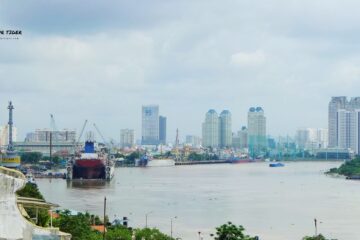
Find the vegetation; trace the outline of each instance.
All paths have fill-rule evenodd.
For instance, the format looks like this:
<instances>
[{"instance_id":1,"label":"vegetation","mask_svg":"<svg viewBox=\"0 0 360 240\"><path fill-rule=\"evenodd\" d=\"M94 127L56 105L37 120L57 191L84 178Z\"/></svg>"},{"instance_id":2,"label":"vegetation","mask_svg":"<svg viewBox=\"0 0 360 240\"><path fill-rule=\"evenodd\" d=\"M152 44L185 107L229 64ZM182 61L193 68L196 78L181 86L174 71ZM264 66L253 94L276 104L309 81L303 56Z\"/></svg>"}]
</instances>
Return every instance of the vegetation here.
<instances>
[{"instance_id":1,"label":"vegetation","mask_svg":"<svg viewBox=\"0 0 360 240\"><path fill-rule=\"evenodd\" d=\"M302 239L304 240L329 240L327 239L322 235L320 234L321 235L313 236L307 236Z\"/></svg>"},{"instance_id":2,"label":"vegetation","mask_svg":"<svg viewBox=\"0 0 360 240\"><path fill-rule=\"evenodd\" d=\"M18 196L25 197L34 198L44 200L44 198L36 185L29 183L27 183L24 188L18 191L17 194ZM47 210L45 209L39 209L38 212L38 218L37 225L42 226L48 226L48 225L50 218ZM25 208L25 209L31 219L28 219L34 221L34 223L37 223L33 220L36 218L36 209L32 208Z\"/></svg>"},{"instance_id":3,"label":"vegetation","mask_svg":"<svg viewBox=\"0 0 360 240\"><path fill-rule=\"evenodd\" d=\"M21 160L23 164L37 164L42 158L42 154L39 152L23 152L19 155L21 156Z\"/></svg>"},{"instance_id":4,"label":"vegetation","mask_svg":"<svg viewBox=\"0 0 360 240\"><path fill-rule=\"evenodd\" d=\"M338 168L334 168L330 169L327 173L334 173L342 175L349 177L354 176L360 176L360 157L357 158L344 163Z\"/></svg>"},{"instance_id":5,"label":"vegetation","mask_svg":"<svg viewBox=\"0 0 360 240\"><path fill-rule=\"evenodd\" d=\"M254 240L259 239L256 237L251 237L247 235L244 234L244 230L243 226L237 226L230 222L224 224L219 227L216 228L216 235L215 240Z\"/></svg>"}]
</instances>

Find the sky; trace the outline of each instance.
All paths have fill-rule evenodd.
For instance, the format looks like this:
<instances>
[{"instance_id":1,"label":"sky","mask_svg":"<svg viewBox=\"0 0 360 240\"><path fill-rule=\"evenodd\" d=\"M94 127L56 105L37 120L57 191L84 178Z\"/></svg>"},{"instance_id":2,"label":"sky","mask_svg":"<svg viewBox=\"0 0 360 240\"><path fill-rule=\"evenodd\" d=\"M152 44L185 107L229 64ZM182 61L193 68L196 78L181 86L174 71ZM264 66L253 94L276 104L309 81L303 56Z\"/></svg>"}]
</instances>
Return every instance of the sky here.
<instances>
[{"instance_id":1,"label":"sky","mask_svg":"<svg viewBox=\"0 0 360 240\"><path fill-rule=\"evenodd\" d=\"M111 0L78 1L70 0L1 0L0 5L0 30L14 29L23 31L21 37L11 40L0 39L0 124L7 124L7 103L11 99L15 107L14 120L20 139L35 128L50 128L50 114L54 114L57 128L67 128L80 130L85 119L97 125L106 138L119 139L120 128L135 128L137 140L141 137L141 105L146 104L159 104L160 114L167 117L168 141L174 141L177 127L182 138L189 134L201 136L201 125L208 110L213 108L219 113L225 109L231 111L234 133L247 123L248 108L261 105L267 118L267 132L272 135L294 135L297 127L327 127L327 107L331 96L360 96L360 37L360 0L299 0L224 0L220 1L206 0L135 0L131 1Z\"/></svg>"}]
</instances>

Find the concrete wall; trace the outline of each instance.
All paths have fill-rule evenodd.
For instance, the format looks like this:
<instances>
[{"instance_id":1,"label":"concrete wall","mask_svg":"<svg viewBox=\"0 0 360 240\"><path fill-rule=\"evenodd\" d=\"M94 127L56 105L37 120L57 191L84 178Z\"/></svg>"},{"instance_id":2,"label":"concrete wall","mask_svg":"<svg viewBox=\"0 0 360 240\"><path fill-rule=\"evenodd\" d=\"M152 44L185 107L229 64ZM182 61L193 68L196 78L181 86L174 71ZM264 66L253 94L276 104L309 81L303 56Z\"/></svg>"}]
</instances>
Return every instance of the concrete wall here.
<instances>
[{"instance_id":1,"label":"concrete wall","mask_svg":"<svg viewBox=\"0 0 360 240\"><path fill-rule=\"evenodd\" d=\"M28 240L68 240L72 237L66 234L64 235L56 228L42 228L35 225L28 221L21 215L16 202L16 191L22 188L26 183L25 176L20 172L2 167L0 167L0 240L21 240L19 239Z\"/></svg>"}]
</instances>

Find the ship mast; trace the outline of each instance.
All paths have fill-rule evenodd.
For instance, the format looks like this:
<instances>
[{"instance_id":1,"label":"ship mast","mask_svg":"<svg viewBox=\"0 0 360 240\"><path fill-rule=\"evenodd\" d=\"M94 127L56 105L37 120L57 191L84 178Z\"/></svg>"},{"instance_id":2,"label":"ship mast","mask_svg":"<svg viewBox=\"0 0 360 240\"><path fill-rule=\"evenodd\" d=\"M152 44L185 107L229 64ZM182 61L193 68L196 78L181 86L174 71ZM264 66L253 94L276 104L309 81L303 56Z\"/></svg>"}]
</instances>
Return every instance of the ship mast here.
<instances>
[{"instance_id":1,"label":"ship mast","mask_svg":"<svg viewBox=\"0 0 360 240\"><path fill-rule=\"evenodd\" d=\"M9 114L9 119L8 123L9 129L9 141L7 151L12 152L14 151L13 140L13 131L12 133L13 127L13 112L14 106L13 106L11 101L10 101L8 106Z\"/></svg>"}]
</instances>

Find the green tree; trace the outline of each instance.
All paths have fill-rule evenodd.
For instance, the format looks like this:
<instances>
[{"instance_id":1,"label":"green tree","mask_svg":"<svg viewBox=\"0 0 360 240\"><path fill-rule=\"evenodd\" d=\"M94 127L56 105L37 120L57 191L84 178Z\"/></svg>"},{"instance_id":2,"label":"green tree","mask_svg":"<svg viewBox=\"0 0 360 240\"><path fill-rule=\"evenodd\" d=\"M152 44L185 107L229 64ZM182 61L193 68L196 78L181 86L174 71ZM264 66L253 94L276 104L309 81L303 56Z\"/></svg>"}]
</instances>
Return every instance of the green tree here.
<instances>
[{"instance_id":1,"label":"green tree","mask_svg":"<svg viewBox=\"0 0 360 240\"><path fill-rule=\"evenodd\" d=\"M228 224L224 224L219 227L216 228L216 235L215 240L253 240L257 239L255 237L251 237L247 235L244 234L244 230L245 230L242 225L238 226L235 225L231 222L226 223Z\"/></svg>"},{"instance_id":2,"label":"green tree","mask_svg":"<svg viewBox=\"0 0 360 240\"><path fill-rule=\"evenodd\" d=\"M34 198L42 200L44 200L44 198L35 184L27 183L24 188L20 189L22 190L17 191L17 195L23 197ZM38 212L37 225L42 226L47 226L49 222L50 218L50 217L47 210L45 209L39 209ZM26 211L31 219L35 219L36 217L36 209L34 208L25 208Z\"/></svg>"},{"instance_id":3,"label":"green tree","mask_svg":"<svg viewBox=\"0 0 360 240\"><path fill-rule=\"evenodd\" d=\"M60 215L59 220L54 222L54 226L59 227L61 231L72 234L72 240L95 240L102 239L101 234L91 230L90 223L90 215L81 213L79 213L76 215L72 215L71 216L70 211L66 210L60 213Z\"/></svg>"},{"instance_id":4,"label":"green tree","mask_svg":"<svg viewBox=\"0 0 360 240\"><path fill-rule=\"evenodd\" d=\"M313 236L307 236L302 239L304 240L327 240L324 236L320 234L321 235Z\"/></svg>"},{"instance_id":5,"label":"green tree","mask_svg":"<svg viewBox=\"0 0 360 240\"><path fill-rule=\"evenodd\" d=\"M20 154L22 163L35 164L39 162L42 158L42 153L38 152L24 152Z\"/></svg>"},{"instance_id":6,"label":"green tree","mask_svg":"<svg viewBox=\"0 0 360 240\"><path fill-rule=\"evenodd\" d=\"M135 230L136 236L136 240L148 239L165 240L172 240L174 239L169 236L160 232L158 229L154 228L150 229L151 228L144 228L142 229L137 229Z\"/></svg>"}]
</instances>

